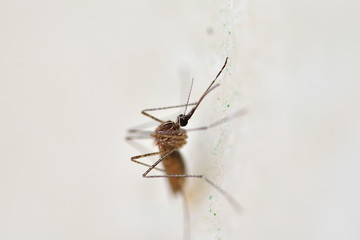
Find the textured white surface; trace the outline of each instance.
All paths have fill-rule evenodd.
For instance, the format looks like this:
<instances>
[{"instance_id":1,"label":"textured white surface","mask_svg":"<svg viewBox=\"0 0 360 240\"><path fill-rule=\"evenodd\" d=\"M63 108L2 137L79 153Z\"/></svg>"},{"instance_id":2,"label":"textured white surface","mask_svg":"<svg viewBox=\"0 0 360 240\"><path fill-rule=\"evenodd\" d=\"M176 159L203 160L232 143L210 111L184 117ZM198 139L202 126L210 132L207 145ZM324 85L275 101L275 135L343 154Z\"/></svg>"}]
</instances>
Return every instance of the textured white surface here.
<instances>
[{"instance_id":1,"label":"textured white surface","mask_svg":"<svg viewBox=\"0 0 360 240\"><path fill-rule=\"evenodd\" d=\"M357 12L360 6L357 1L214 1L30 1L0 1L0 21L0 239L182 239L182 204L180 198L172 198L164 180L144 180L141 176L144 169L131 163L129 157L140 152L123 142L127 128L148 121L138 113L144 108L184 103L191 77L195 77L192 99L196 99L218 71L226 56L230 57L228 69L219 81L223 84L206 99L191 123L195 128L245 106L251 112L246 116L206 132L192 134L183 152L191 173L204 173L234 195L244 207L243 215L234 214L224 198L199 181L189 181L187 191L191 201L193 239L359 239L360 197L358 187L358 175L360 151L359 72L360 37Z\"/></svg>"}]
</instances>

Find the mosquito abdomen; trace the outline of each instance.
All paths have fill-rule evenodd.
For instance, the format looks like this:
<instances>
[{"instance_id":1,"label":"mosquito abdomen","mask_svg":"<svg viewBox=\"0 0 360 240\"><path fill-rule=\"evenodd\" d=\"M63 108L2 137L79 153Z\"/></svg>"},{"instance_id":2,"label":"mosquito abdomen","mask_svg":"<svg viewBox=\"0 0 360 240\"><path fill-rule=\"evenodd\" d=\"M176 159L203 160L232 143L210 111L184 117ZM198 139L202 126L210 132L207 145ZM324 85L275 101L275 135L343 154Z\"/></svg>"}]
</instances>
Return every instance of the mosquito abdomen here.
<instances>
[{"instance_id":1,"label":"mosquito abdomen","mask_svg":"<svg viewBox=\"0 0 360 240\"><path fill-rule=\"evenodd\" d=\"M184 161L182 156L179 151L176 150L162 160L165 170L168 175L182 175L186 174L186 171ZM170 177L169 180L171 188L174 193L176 193L181 190L185 180L185 178Z\"/></svg>"}]
</instances>

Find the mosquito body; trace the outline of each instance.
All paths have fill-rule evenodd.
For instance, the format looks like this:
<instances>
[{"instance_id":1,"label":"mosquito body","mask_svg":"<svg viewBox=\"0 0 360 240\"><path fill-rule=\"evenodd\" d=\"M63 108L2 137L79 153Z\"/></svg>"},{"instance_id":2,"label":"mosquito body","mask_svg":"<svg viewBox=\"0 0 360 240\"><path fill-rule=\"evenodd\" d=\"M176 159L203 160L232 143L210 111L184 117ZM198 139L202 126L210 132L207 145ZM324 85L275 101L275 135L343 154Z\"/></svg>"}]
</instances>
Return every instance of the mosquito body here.
<instances>
[{"instance_id":1,"label":"mosquito body","mask_svg":"<svg viewBox=\"0 0 360 240\"><path fill-rule=\"evenodd\" d=\"M158 147L160 152L161 157L164 157L162 161L165 171L169 175L185 175L186 173L185 164L183 158L178 149L179 149L186 144L187 135L185 130L180 127L180 125L172 121L167 121L159 126L155 131L154 136L155 143ZM182 188L184 183L184 178L169 178L170 185L173 192L175 193L179 192ZM165 154L171 152L165 158Z\"/></svg>"},{"instance_id":2,"label":"mosquito body","mask_svg":"<svg viewBox=\"0 0 360 240\"><path fill-rule=\"evenodd\" d=\"M187 103L182 105L158 108L148 109L143 110L142 114L160 123L154 132L151 132L134 129L129 130L129 133L134 134L127 137L128 140L145 138L150 137L154 139L155 145L159 148L158 152L144 154L131 157L131 161L149 167L142 175L145 178L168 178L173 193L181 192L184 197L186 208L187 208L186 200L183 189L186 178L196 178L204 180L218 190L232 204L235 209L239 210L240 206L230 195L203 175L193 175L187 174L185 164L182 156L179 150L186 144L187 136L187 132L184 128L206 95L220 85L218 84L213 85L226 66L228 58L226 58L225 63L217 75L197 102L189 104L190 92L187 101ZM157 118L150 114L148 112L175 108L179 108L184 106L185 108L184 114L180 114L175 121L164 121ZM138 161L137 159L148 157L157 155L161 156L156 162L151 165ZM188 129L188 131L197 130L205 130L225 122L229 118L223 118L207 126L198 128ZM165 173L162 175L148 175L154 169ZM233 117L246 113L242 110L237 112L229 117ZM194 106L187 114L186 111L188 106ZM157 167L162 161L164 169L162 169ZM184 215L189 215L186 211Z\"/></svg>"}]
</instances>

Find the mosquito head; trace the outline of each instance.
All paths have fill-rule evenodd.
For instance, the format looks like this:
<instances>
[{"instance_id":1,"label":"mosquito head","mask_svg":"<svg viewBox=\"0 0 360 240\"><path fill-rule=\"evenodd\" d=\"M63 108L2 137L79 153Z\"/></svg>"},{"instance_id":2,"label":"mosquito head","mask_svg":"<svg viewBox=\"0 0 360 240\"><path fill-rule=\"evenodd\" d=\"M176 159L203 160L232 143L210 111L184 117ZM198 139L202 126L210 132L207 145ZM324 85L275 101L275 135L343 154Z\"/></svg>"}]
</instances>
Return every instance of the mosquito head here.
<instances>
[{"instance_id":1,"label":"mosquito head","mask_svg":"<svg viewBox=\"0 0 360 240\"><path fill-rule=\"evenodd\" d=\"M186 116L187 115L181 114L177 117L177 122L179 125L183 127L187 125L188 124L188 120Z\"/></svg>"},{"instance_id":2,"label":"mosquito head","mask_svg":"<svg viewBox=\"0 0 360 240\"><path fill-rule=\"evenodd\" d=\"M220 85L218 84L213 85L217 79L222 72L225 67L227 63L228 57L227 57L223 66L219 72L206 90L200 98L195 107L193 107L187 114L186 112L188 104L191 91L193 83L193 78L192 81L190 91L188 97L187 103L185 109L184 114L180 114L177 118L177 123L181 126L183 127L187 125L188 123L188 121L192 116L202 100L203 100L206 95L214 89Z\"/></svg>"}]
</instances>

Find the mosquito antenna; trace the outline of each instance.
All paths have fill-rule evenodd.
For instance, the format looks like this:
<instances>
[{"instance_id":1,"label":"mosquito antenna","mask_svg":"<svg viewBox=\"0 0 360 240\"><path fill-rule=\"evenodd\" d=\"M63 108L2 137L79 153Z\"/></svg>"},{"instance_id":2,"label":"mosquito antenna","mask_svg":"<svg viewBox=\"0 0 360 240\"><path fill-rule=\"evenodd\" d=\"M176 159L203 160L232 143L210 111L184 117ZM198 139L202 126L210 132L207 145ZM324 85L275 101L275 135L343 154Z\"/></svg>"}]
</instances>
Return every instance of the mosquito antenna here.
<instances>
[{"instance_id":1,"label":"mosquito antenna","mask_svg":"<svg viewBox=\"0 0 360 240\"><path fill-rule=\"evenodd\" d=\"M188 121L192 116L199 105L200 103L208 93L216 87L219 85L216 85L212 88L213 85L219 76L222 72L226 65L228 60L228 57L227 57L223 66L219 72L206 90L200 98L195 107L193 107L191 111L188 114L184 115L180 115L178 120L181 126L186 126Z\"/></svg>"},{"instance_id":2,"label":"mosquito antenna","mask_svg":"<svg viewBox=\"0 0 360 240\"><path fill-rule=\"evenodd\" d=\"M193 77L192 80L190 89L187 100L185 107L184 114L185 116L186 112L188 105L191 93L193 85L194 79Z\"/></svg>"},{"instance_id":3,"label":"mosquito antenna","mask_svg":"<svg viewBox=\"0 0 360 240\"><path fill-rule=\"evenodd\" d=\"M245 108L239 110L227 117L225 117L207 126L206 126L195 128L185 129L188 131L192 131L205 130L219 125L231 120L235 118L240 117L247 114L248 112L249 111Z\"/></svg>"}]
</instances>

